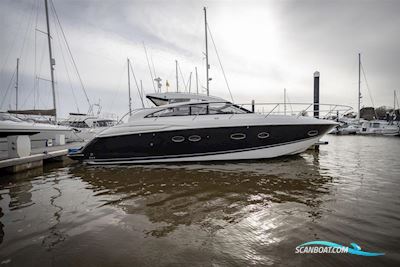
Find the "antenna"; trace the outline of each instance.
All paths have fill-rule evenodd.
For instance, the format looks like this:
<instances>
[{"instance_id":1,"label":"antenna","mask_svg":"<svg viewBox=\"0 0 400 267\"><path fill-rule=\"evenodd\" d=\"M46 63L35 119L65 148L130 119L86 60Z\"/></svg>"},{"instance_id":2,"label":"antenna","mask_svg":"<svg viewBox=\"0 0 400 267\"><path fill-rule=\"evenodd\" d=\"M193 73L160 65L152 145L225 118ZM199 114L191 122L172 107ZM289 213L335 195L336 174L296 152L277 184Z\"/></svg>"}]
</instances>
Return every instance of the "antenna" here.
<instances>
[{"instance_id":1,"label":"antenna","mask_svg":"<svg viewBox=\"0 0 400 267\"><path fill-rule=\"evenodd\" d=\"M198 90L198 78L197 67L195 67L196 81L196 89L197 95L199 93Z\"/></svg>"},{"instance_id":2,"label":"antenna","mask_svg":"<svg viewBox=\"0 0 400 267\"><path fill-rule=\"evenodd\" d=\"M157 83L158 92L161 92L162 85L161 81L163 80L159 77L158 77L154 79L155 83L156 81Z\"/></svg>"},{"instance_id":3,"label":"antenna","mask_svg":"<svg viewBox=\"0 0 400 267\"><path fill-rule=\"evenodd\" d=\"M132 115L132 102L131 95L130 78L130 61L128 57L127 59L128 75L128 88L129 104L129 114Z\"/></svg>"},{"instance_id":4,"label":"antenna","mask_svg":"<svg viewBox=\"0 0 400 267\"><path fill-rule=\"evenodd\" d=\"M143 96L144 91L143 90L142 80L140 80L140 87L141 95ZM144 107L143 97L141 98L142 102L142 106L144 109L145 105Z\"/></svg>"},{"instance_id":5,"label":"antenna","mask_svg":"<svg viewBox=\"0 0 400 267\"><path fill-rule=\"evenodd\" d=\"M179 92L179 87L178 72L178 62L179 61L175 60L176 66L176 92Z\"/></svg>"}]
</instances>

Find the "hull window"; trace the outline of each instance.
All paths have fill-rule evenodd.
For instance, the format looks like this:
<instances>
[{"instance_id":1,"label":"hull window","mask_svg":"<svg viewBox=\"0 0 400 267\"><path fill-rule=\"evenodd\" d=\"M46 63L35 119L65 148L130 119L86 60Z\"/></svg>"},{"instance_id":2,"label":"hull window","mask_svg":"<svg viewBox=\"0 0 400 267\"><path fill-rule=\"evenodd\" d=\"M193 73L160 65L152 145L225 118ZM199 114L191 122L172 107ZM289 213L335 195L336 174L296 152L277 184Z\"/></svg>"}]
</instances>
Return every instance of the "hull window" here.
<instances>
[{"instance_id":1,"label":"hull window","mask_svg":"<svg viewBox=\"0 0 400 267\"><path fill-rule=\"evenodd\" d=\"M186 139L182 136L173 136L171 140L176 143L180 143L184 141Z\"/></svg>"},{"instance_id":2,"label":"hull window","mask_svg":"<svg viewBox=\"0 0 400 267\"><path fill-rule=\"evenodd\" d=\"M193 135L188 138L188 140L192 142L197 142L201 140L201 137L197 135Z\"/></svg>"},{"instance_id":3,"label":"hull window","mask_svg":"<svg viewBox=\"0 0 400 267\"><path fill-rule=\"evenodd\" d=\"M257 136L259 137L257 138L263 139L268 138L270 136L269 133L265 132L260 132Z\"/></svg>"},{"instance_id":4,"label":"hull window","mask_svg":"<svg viewBox=\"0 0 400 267\"><path fill-rule=\"evenodd\" d=\"M233 133L235 134L231 134L230 138L234 140L241 140L246 138L246 134L242 133Z\"/></svg>"},{"instance_id":5,"label":"hull window","mask_svg":"<svg viewBox=\"0 0 400 267\"><path fill-rule=\"evenodd\" d=\"M307 135L308 133L308 136L312 137L318 135L318 131L316 130L312 130L308 131Z\"/></svg>"}]
</instances>

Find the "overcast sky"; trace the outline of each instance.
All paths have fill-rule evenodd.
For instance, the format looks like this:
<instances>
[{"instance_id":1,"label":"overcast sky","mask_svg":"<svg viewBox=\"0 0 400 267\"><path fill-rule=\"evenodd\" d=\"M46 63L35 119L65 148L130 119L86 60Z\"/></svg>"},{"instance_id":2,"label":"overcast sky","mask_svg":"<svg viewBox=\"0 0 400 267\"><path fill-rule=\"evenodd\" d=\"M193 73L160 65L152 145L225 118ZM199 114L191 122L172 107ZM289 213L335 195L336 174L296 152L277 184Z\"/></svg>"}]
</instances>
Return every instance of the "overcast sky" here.
<instances>
[{"instance_id":1,"label":"overcast sky","mask_svg":"<svg viewBox=\"0 0 400 267\"><path fill-rule=\"evenodd\" d=\"M198 67L200 91L204 92L205 81L204 38L204 21L203 6L207 7L209 25L235 101L239 103L248 102L254 99L260 102L283 102L283 88L287 89L290 102L312 102L313 90L313 71L321 71L321 102L344 104L356 107L358 79L358 53L362 53L362 61L372 98L376 106L393 105L393 91L397 89L400 95L400 1L212 1L187 1L52 0L57 12L91 102L100 101L104 112L120 115L128 111L127 73L126 58L131 58L136 79L143 80L144 91L148 93L154 92L143 46L143 41L146 46L150 62L157 75L163 79L163 91L167 90L164 81L169 80L170 90L176 90L175 73L175 60L179 61L180 68L187 84L192 71L192 91L196 90L194 67ZM50 84L45 79L50 79L46 36L39 31L46 31L43 0L1 0L0 5L0 98L1 110L15 107L15 96L14 83L11 79L16 67L16 58L20 57L20 108L51 108ZM54 16L51 11L51 27L54 56L56 61L57 101L59 115L65 117L68 112L87 112L88 106L65 46L62 42L60 28L54 24ZM209 45L211 83L210 94L230 99L211 39ZM373 105L364 78L362 84L363 106ZM133 78L132 87L134 107L140 107L140 103ZM186 90L180 73L180 90Z\"/></svg>"}]
</instances>

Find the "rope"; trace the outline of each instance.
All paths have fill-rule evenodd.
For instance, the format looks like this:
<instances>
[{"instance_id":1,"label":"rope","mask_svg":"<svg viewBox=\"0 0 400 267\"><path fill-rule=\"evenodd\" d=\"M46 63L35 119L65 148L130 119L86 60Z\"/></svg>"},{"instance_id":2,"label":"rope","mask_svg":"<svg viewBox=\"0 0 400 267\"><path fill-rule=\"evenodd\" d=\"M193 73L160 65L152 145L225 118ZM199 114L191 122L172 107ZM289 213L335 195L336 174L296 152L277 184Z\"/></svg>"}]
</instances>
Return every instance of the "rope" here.
<instances>
[{"instance_id":1,"label":"rope","mask_svg":"<svg viewBox=\"0 0 400 267\"><path fill-rule=\"evenodd\" d=\"M116 92L117 93L113 94L112 102L111 100L110 106L111 108L109 109L113 109L114 107L114 103L116 98L119 94L121 90L121 87L122 79L125 74L125 64L124 67L120 74L116 88Z\"/></svg>"},{"instance_id":2,"label":"rope","mask_svg":"<svg viewBox=\"0 0 400 267\"><path fill-rule=\"evenodd\" d=\"M152 55L151 53L150 58L152 65L154 76L156 79L157 77L157 76L154 64Z\"/></svg>"},{"instance_id":3,"label":"rope","mask_svg":"<svg viewBox=\"0 0 400 267\"><path fill-rule=\"evenodd\" d=\"M218 61L222 71L225 81L227 87L231 98L232 100L233 103L234 101L234 100L229 86L227 78L225 74L225 72L220 59L219 54L216 47L211 31L211 30L208 23L207 22L207 27L210 34L211 39L217 56Z\"/></svg>"},{"instance_id":4,"label":"rope","mask_svg":"<svg viewBox=\"0 0 400 267\"><path fill-rule=\"evenodd\" d=\"M61 24L59 18L52 0L50 0L51 6L53 10L55 17L56 18L62 34L64 40L69 54L75 70L79 79L79 80L87 101L89 105L89 107L90 109L92 105L91 104L81 77L79 73L78 69L73 56L68 42Z\"/></svg>"},{"instance_id":5,"label":"rope","mask_svg":"<svg viewBox=\"0 0 400 267\"><path fill-rule=\"evenodd\" d=\"M149 70L152 82L153 88L154 88L154 92L157 92L154 84L154 80L152 72L150 65L148 56L146 47L144 42L143 41L143 45L145 52L146 57Z\"/></svg>"},{"instance_id":6,"label":"rope","mask_svg":"<svg viewBox=\"0 0 400 267\"><path fill-rule=\"evenodd\" d=\"M40 97L40 90L39 81L40 73L42 69L44 59L46 52L46 48L47 47L43 46L42 53L41 52L41 57L39 65L39 72L37 76L36 75L37 83L37 100L39 103Z\"/></svg>"},{"instance_id":7,"label":"rope","mask_svg":"<svg viewBox=\"0 0 400 267\"><path fill-rule=\"evenodd\" d=\"M35 6L36 5L32 5L32 8L31 8L29 17L28 22L23 39L23 40L19 55L20 59L22 56L23 50L24 50L27 37L29 28L30 29L31 27L32 29L31 25L33 22L33 17Z\"/></svg>"},{"instance_id":8,"label":"rope","mask_svg":"<svg viewBox=\"0 0 400 267\"><path fill-rule=\"evenodd\" d=\"M128 72L129 72L131 68L134 79L138 92L140 98L142 103L142 107L144 108L143 96L142 95L140 91L140 90L135 74L133 70L133 68L130 61L129 60Z\"/></svg>"},{"instance_id":9,"label":"rope","mask_svg":"<svg viewBox=\"0 0 400 267\"><path fill-rule=\"evenodd\" d=\"M187 92L187 86L182 72L179 63L178 65L178 69L181 75L182 80L185 87L185 92Z\"/></svg>"},{"instance_id":10,"label":"rope","mask_svg":"<svg viewBox=\"0 0 400 267\"><path fill-rule=\"evenodd\" d=\"M15 69L13 74L11 78L8 86L6 90L6 92L1 103L0 108L2 108L7 95L8 95L8 93L10 89L12 83L14 79L14 77L16 73L16 69Z\"/></svg>"},{"instance_id":11,"label":"rope","mask_svg":"<svg viewBox=\"0 0 400 267\"><path fill-rule=\"evenodd\" d=\"M14 47L15 49L15 44L17 40L18 34L13 34L14 37L11 45L6 54L6 57L2 65L0 73L1 73L1 85L3 81L3 79L5 66L7 65L8 61L9 58L13 49ZM17 31L15 32L19 33L22 25L24 13L25 12L21 12L19 19L19 23L17 27Z\"/></svg>"},{"instance_id":12,"label":"rope","mask_svg":"<svg viewBox=\"0 0 400 267\"><path fill-rule=\"evenodd\" d=\"M55 26L56 37L57 35L58 44L65 68L69 84L73 97L76 109L79 114L80 112L78 104L74 90L74 88L72 85L71 78L68 69L64 54L63 47L62 49L62 44L59 32L57 28ZM54 17L53 18L54 20Z\"/></svg>"},{"instance_id":13,"label":"rope","mask_svg":"<svg viewBox=\"0 0 400 267\"><path fill-rule=\"evenodd\" d=\"M361 64L361 68L366 84L366 85L369 95L372 105L374 109L375 117L378 118L375 108L375 106L369 86L368 81L366 77L365 71L363 66L361 62L360 66Z\"/></svg>"}]
</instances>

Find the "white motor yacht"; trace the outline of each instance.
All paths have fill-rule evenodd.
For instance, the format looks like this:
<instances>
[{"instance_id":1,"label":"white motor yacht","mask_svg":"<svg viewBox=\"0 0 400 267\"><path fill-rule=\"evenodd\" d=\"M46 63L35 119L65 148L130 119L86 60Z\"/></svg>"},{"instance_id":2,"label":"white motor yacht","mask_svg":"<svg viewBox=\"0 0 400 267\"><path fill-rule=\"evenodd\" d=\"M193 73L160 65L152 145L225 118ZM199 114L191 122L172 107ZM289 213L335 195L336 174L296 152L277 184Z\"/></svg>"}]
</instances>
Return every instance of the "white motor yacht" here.
<instances>
[{"instance_id":1,"label":"white motor yacht","mask_svg":"<svg viewBox=\"0 0 400 267\"><path fill-rule=\"evenodd\" d=\"M363 123L362 124L360 131L358 133L362 135L380 135L395 136L399 136L400 134L400 128L399 124L396 124L396 122L390 122L382 120L374 120L372 121L367 121Z\"/></svg>"},{"instance_id":2,"label":"white motor yacht","mask_svg":"<svg viewBox=\"0 0 400 267\"><path fill-rule=\"evenodd\" d=\"M160 93L147 96L157 107L135 110L127 122L107 129L98 134L92 141L82 148L71 152L69 157L92 164L154 163L163 162L208 161L223 160L237 160L270 158L301 153L317 142L321 137L335 126L335 122L300 116L266 115L253 113L228 101L219 98L183 93Z\"/></svg>"},{"instance_id":3,"label":"white motor yacht","mask_svg":"<svg viewBox=\"0 0 400 267\"><path fill-rule=\"evenodd\" d=\"M68 126L74 129L73 133L70 137L71 140L76 141L89 141L94 138L94 136L98 134L109 127L114 126L117 122L112 119L101 118L97 116L93 116L85 114L77 113L70 113L69 117L65 120L62 121L58 124Z\"/></svg>"},{"instance_id":4,"label":"white motor yacht","mask_svg":"<svg viewBox=\"0 0 400 267\"><path fill-rule=\"evenodd\" d=\"M8 149L7 136L18 135L29 135L31 142L31 148L35 148L44 147L55 141L57 135L64 135L67 141L73 130L69 127L62 126L49 124L24 121L11 114L7 113L0 113L0 150L5 151Z\"/></svg>"}]
</instances>

